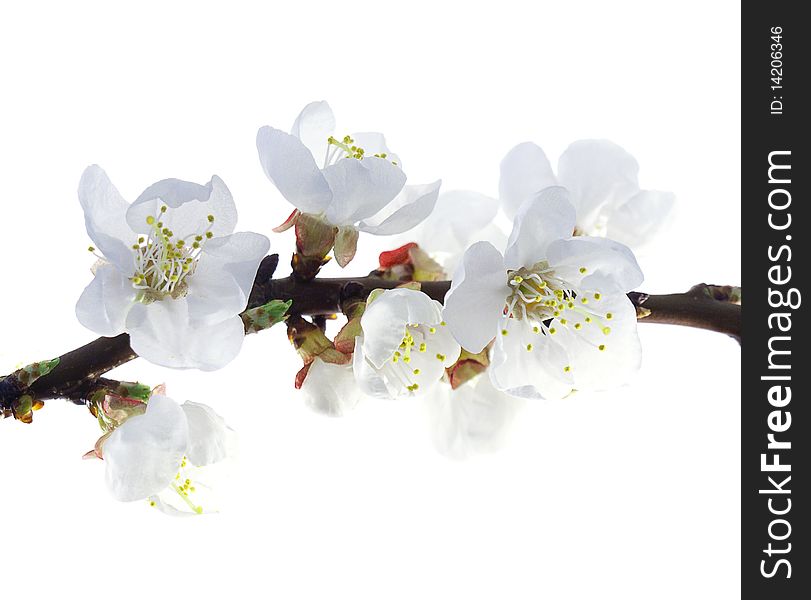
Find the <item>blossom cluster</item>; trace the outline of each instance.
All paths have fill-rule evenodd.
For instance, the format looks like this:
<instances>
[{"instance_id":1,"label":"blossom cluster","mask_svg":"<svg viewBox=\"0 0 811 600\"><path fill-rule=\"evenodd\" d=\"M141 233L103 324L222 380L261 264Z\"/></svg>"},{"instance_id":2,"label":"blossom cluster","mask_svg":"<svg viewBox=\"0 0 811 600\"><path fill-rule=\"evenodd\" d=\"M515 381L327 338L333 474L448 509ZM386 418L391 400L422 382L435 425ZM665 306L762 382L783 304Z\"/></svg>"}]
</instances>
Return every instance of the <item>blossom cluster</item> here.
<instances>
[{"instance_id":1,"label":"blossom cluster","mask_svg":"<svg viewBox=\"0 0 811 600\"><path fill-rule=\"evenodd\" d=\"M284 305L290 339L305 363L294 382L310 408L332 416L347 414L364 398L423 398L438 449L457 458L498 447L513 417L527 399L560 399L576 391L604 390L627 383L640 364L641 350L636 328L636 310L627 295L644 279L632 249L643 247L662 227L673 204L673 194L640 189L636 160L618 145L598 139L575 142L561 155L556 175L542 149L525 142L510 150L501 162L498 199L467 191L439 192L441 182L409 184L402 162L379 133L337 133L333 114L327 102L313 102L304 108L288 131L268 126L259 129L256 141L261 169L294 211L274 232L295 228L294 276L303 281L314 279L331 254L342 268L354 259L361 232L392 237L397 248L380 256L380 288L343 306L347 322L331 340L323 327L298 313L295 303ZM236 232L237 208L225 183L215 175L204 185L169 178L151 185L131 204L125 201L99 166L90 166L81 177L78 194L94 256L93 278L75 305L81 324L104 337L128 333L133 350L142 358L168 368L221 369L238 355L246 330L245 312L257 271L271 244L261 233ZM211 408L194 402L178 405L162 391L135 386L98 392L89 403L105 433L89 455L104 459L109 488L118 500L144 500L166 512L200 513L208 508L197 473L231 456L231 431ZM451 279L445 295L426 293L431 284Z\"/></svg>"}]
</instances>

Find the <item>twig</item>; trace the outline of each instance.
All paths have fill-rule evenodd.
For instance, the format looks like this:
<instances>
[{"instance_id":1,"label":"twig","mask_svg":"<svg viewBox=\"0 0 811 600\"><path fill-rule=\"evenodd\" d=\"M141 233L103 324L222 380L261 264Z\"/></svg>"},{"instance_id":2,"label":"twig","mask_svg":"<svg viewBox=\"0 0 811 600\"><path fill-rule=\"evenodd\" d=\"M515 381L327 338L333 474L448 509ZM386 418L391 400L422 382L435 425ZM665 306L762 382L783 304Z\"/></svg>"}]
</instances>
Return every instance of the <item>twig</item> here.
<instances>
[{"instance_id":1,"label":"twig","mask_svg":"<svg viewBox=\"0 0 811 600\"><path fill-rule=\"evenodd\" d=\"M12 375L0 378L0 407L8 409L21 395L26 394L37 400L65 398L82 404L104 373L138 357L131 348L127 333L110 338L102 337L61 356L58 366L26 387L15 385ZM293 276L277 279L271 278L278 263L278 255L272 255L265 258L260 266L247 308L260 306L272 300L292 300L291 314L321 317L340 312L347 294L363 298L376 288L390 289L399 286L401 282L381 278L374 272L367 277L355 278L318 278L306 282ZM672 324L717 331L731 336L740 342L741 326L740 288L699 284L683 294L651 295L633 291L627 295L635 305L640 322ZM450 286L450 281L424 282L421 289L434 300L443 301Z\"/></svg>"}]
</instances>

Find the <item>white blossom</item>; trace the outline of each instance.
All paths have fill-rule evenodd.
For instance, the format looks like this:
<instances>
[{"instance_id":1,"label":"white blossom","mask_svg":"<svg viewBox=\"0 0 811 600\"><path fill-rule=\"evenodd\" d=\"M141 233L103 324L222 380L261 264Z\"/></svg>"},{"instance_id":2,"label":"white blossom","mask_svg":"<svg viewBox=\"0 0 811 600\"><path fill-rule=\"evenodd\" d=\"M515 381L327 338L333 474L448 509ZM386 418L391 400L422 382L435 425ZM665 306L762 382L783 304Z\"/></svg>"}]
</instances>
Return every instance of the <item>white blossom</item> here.
<instances>
[{"instance_id":1,"label":"white blossom","mask_svg":"<svg viewBox=\"0 0 811 600\"><path fill-rule=\"evenodd\" d=\"M525 400L511 396L495 389L487 375L482 374L454 389L447 385L438 385L424 397L424 402L430 434L435 448L442 454L455 459L466 459L478 454L494 452L502 448L506 442L516 415L524 406Z\"/></svg>"},{"instance_id":2,"label":"white blossom","mask_svg":"<svg viewBox=\"0 0 811 600\"><path fill-rule=\"evenodd\" d=\"M315 357L308 370L300 389L307 406L314 411L328 416L337 417L343 416L353 410L362 396L361 388L357 385L351 364L334 364L325 362L318 357Z\"/></svg>"},{"instance_id":3,"label":"white blossom","mask_svg":"<svg viewBox=\"0 0 811 600\"><path fill-rule=\"evenodd\" d=\"M626 293L640 284L643 278L633 254L627 247L608 239L583 236L572 237L575 221L575 211L564 188L552 186L520 206L504 255L488 242L478 242L468 249L455 275L445 301L444 318L457 341L470 352L478 353L495 337L489 372L495 388L522 397L560 398L575 390L606 389L623 383L638 369L641 353L636 328L636 312Z\"/></svg>"},{"instance_id":4,"label":"white blossom","mask_svg":"<svg viewBox=\"0 0 811 600\"><path fill-rule=\"evenodd\" d=\"M127 502L147 499L152 506L171 514L199 514L213 511L204 502L210 501L212 496L206 478L207 473L232 456L234 434L211 408L203 404L188 402L180 405L166 396L152 394L144 414L131 417L115 429L103 443L102 452L106 468L106 483L113 496L118 500Z\"/></svg>"},{"instance_id":5,"label":"white blossom","mask_svg":"<svg viewBox=\"0 0 811 600\"><path fill-rule=\"evenodd\" d=\"M410 289L401 288L382 292L368 304L361 320L362 334L356 338L353 360L354 374L363 392L371 396L382 398L394 398L424 394L440 381L447 368L455 363L460 353L460 348L442 318L442 305L422 292Z\"/></svg>"},{"instance_id":6,"label":"white blossom","mask_svg":"<svg viewBox=\"0 0 811 600\"><path fill-rule=\"evenodd\" d=\"M611 238L636 249L644 246L661 230L673 208L675 197L671 192L641 190L638 183L639 164L631 155L618 145L606 140L582 140L572 143L560 157L556 176L543 150L534 143L526 142L518 145L508 152L501 164L499 193L503 209L511 218L523 203L547 187L559 185L569 190L569 198L576 210L576 227L579 234Z\"/></svg>"},{"instance_id":7,"label":"white blossom","mask_svg":"<svg viewBox=\"0 0 811 600\"><path fill-rule=\"evenodd\" d=\"M433 210L429 216L412 230L399 236L395 245L414 241L440 265L446 273L451 273L455 270L465 251L475 241L488 241L498 248L503 249L506 244L507 236L497 222L499 211L499 200L476 192L464 190L452 190L440 194Z\"/></svg>"},{"instance_id":8,"label":"white blossom","mask_svg":"<svg viewBox=\"0 0 811 600\"><path fill-rule=\"evenodd\" d=\"M85 170L79 186L79 200L84 210L87 233L96 245L90 248L100 259L94 269L95 277L81 295L76 307L77 317L84 326L103 336L114 336L127 331L134 351L151 362L168 367L212 370L224 366L238 354L244 337L243 324L238 314L245 308L258 265L269 249L269 242L265 236L249 232L233 233L238 217L231 193L216 175L205 186L172 178L152 184L130 205L124 200L102 169L94 165Z\"/></svg>"},{"instance_id":9,"label":"white blossom","mask_svg":"<svg viewBox=\"0 0 811 600\"><path fill-rule=\"evenodd\" d=\"M378 235L393 235L412 228L430 214L436 201L441 181L423 185L406 186L406 177L399 158L388 150L383 134L377 133L357 133L335 138L335 118L328 103L321 101L308 104L297 117L289 133L269 126L262 127L257 133L257 147L261 164L267 176L285 198L300 212L316 215L339 229L339 237L352 238L360 231ZM348 261L339 261L343 267Z\"/></svg>"}]
</instances>

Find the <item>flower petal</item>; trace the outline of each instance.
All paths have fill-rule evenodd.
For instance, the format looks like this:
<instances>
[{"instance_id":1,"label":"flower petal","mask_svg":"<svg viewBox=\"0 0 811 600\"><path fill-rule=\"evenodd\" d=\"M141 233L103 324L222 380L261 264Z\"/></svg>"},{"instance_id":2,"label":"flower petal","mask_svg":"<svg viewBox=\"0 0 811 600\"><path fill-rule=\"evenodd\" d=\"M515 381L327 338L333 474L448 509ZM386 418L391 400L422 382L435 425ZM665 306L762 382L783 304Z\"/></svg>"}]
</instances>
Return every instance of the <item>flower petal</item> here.
<instances>
[{"instance_id":1,"label":"flower petal","mask_svg":"<svg viewBox=\"0 0 811 600\"><path fill-rule=\"evenodd\" d=\"M402 163L397 155L391 152L387 145L384 134L377 132L358 132L351 134L354 145L364 150L364 156L368 157L376 155L385 155L386 160L395 164L402 169Z\"/></svg>"},{"instance_id":2,"label":"flower petal","mask_svg":"<svg viewBox=\"0 0 811 600\"><path fill-rule=\"evenodd\" d=\"M424 402L429 419L429 425L434 446L441 453L454 459L465 459L477 454L496 451L504 445L516 415L525 405L525 400L508 395L495 389L487 375L482 375L454 390L446 385L439 385L427 396Z\"/></svg>"},{"instance_id":3,"label":"flower petal","mask_svg":"<svg viewBox=\"0 0 811 600\"><path fill-rule=\"evenodd\" d=\"M476 241L488 241L501 251L506 247L507 235L500 227L493 222L498 212L499 200L475 192L460 190L454 190L440 194L433 212L416 228L396 238L399 243L415 242L443 267L446 273L452 273L457 269L465 250Z\"/></svg>"},{"instance_id":4,"label":"flower petal","mask_svg":"<svg viewBox=\"0 0 811 600\"><path fill-rule=\"evenodd\" d=\"M474 353L480 352L494 337L509 291L502 255L488 242L477 242L466 251L462 262L453 277L451 287L445 298L443 317L453 335L463 348Z\"/></svg>"},{"instance_id":5,"label":"flower petal","mask_svg":"<svg viewBox=\"0 0 811 600\"><path fill-rule=\"evenodd\" d=\"M558 180L570 191L570 199L577 211L577 223L579 228L590 232L596 223L604 207L615 207L624 202L639 191L638 180L638 163L629 153L615 143L605 140L582 140L572 143L560 157L558 167Z\"/></svg>"},{"instance_id":6,"label":"flower petal","mask_svg":"<svg viewBox=\"0 0 811 600\"><path fill-rule=\"evenodd\" d=\"M400 168L383 159L372 157L368 157L361 160L348 158L342 159L324 169L323 173L333 194L333 200L326 212L326 218L333 225L351 225L374 215L395 198L405 184L406 177Z\"/></svg>"},{"instance_id":7,"label":"flower petal","mask_svg":"<svg viewBox=\"0 0 811 600\"><path fill-rule=\"evenodd\" d=\"M227 500L230 490L235 461L230 459L233 449L228 449L229 456L225 459L203 467L195 467L190 460L180 469L180 481L149 497L150 505L154 502L153 507L167 515L181 517L218 513ZM181 486L188 478L190 489L184 491ZM228 429L229 438L234 438L236 434L232 430Z\"/></svg>"},{"instance_id":8,"label":"flower petal","mask_svg":"<svg viewBox=\"0 0 811 600\"><path fill-rule=\"evenodd\" d=\"M610 216L607 223L606 236L632 248L641 248L651 241L656 235L662 231L675 204L675 194L668 192L643 190L618 207Z\"/></svg>"},{"instance_id":9,"label":"flower petal","mask_svg":"<svg viewBox=\"0 0 811 600\"><path fill-rule=\"evenodd\" d=\"M94 278L85 289L79 299L76 306L76 316L81 324L97 334L109 337L115 336L125 331L125 320L136 294L131 282L114 266L110 264L103 264L96 271Z\"/></svg>"},{"instance_id":10,"label":"flower petal","mask_svg":"<svg viewBox=\"0 0 811 600\"><path fill-rule=\"evenodd\" d=\"M584 280L594 274L601 274L610 278L611 283L625 292L630 291L642 284L644 277L631 250L626 246L608 239L579 236L574 238L558 240L550 245L547 251L547 260L557 276L575 287L579 287Z\"/></svg>"},{"instance_id":11,"label":"flower petal","mask_svg":"<svg viewBox=\"0 0 811 600\"><path fill-rule=\"evenodd\" d=\"M157 301L149 304L134 304L127 317L126 326L130 335L132 348L138 355L155 364L175 368L195 368L206 371L219 369L235 358L241 348L244 337L244 327L241 318L236 316L211 325L196 325L191 322L187 303L185 299Z\"/></svg>"},{"instance_id":12,"label":"flower petal","mask_svg":"<svg viewBox=\"0 0 811 600\"><path fill-rule=\"evenodd\" d=\"M264 235L250 232L239 232L220 238L214 238L206 242L194 272L188 279L188 292L187 299L190 319L196 322L209 323L220 322L245 310L259 264L269 250L270 242Z\"/></svg>"},{"instance_id":13,"label":"flower petal","mask_svg":"<svg viewBox=\"0 0 811 600\"><path fill-rule=\"evenodd\" d=\"M355 347L352 366L355 379L361 391L368 396L380 399L393 399L397 394L397 390L390 390L385 379L381 375L375 367L367 360L363 350L364 336L357 336L355 342Z\"/></svg>"},{"instance_id":14,"label":"flower petal","mask_svg":"<svg viewBox=\"0 0 811 600\"><path fill-rule=\"evenodd\" d=\"M446 367L451 365L458 359L460 347L445 328L438 324L434 326L421 325L407 327L412 337L410 346L403 346L380 367L373 364L364 353L364 335L357 338L353 368L359 386L365 393L379 398L392 399L422 395L430 391L444 376Z\"/></svg>"},{"instance_id":15,"label":"flower petal","mask_svg":"<svg viewBox=\"0 0 811 600\"><path fill-rule=\"evenodd\" d=\"M559 332L553 335L535 332L527 322L514 319L503 319L502 329L497 336L492 353L491 364L488 371L494 387L516 397L529 398L559 399L571 393L573 385L570 362L566 351L559 341ZM566 371L568 365L570 370Z\"/></svg>"},{"instance_id":16,"label":"flower petal","mask_svg":"<svg viewBox=\"0 0 811 600\"><path fill-rule=\"evenodd\" d=\"M475 192L463 190L446 191L440 195L432 212L412 234L411 239L432 254L437 252L450 254L461 253L474 242L483 239L476 236L495 220L499 205L498 200Z\"/></svg>"},{"instance_id":17,"label":"flower petal","mask_svg":"<svg viewBox=\"0 0 811 600\"><path fill-rule=\"evenodd\" d=\"M445 375L445 370L457 361L462 349L447 326L438 323L431 326L425 324L408 328L413 341L409 348L400 347L400 355L388 361L380 370L380 374L386 380L389 391L396 390L393 397L419 396L430 392L441 380ZM439 312L441 305L434 301Z\"/></svg>"},{"instance_id":18,"label":"flower petal","mask_svg":"<svg viewBox=\"0 0 811 600\"><path fill-rule=\"evenodd\" d=\"M377 132L356 132L351 134L354 145L364 150L365 156L370 156L376 154L389 153L389 149L386 143L384 134Z\"/></svg>"},{"instance_id":19,"label":"flower petal","mask_svg":"<svg viewBox=\"0 0 811 600\"><path fill-rule=\"evenodd\" d=\"M499 194L503 209L510 218L514 217L523 203L536 195L543 189L558 185L549 161L541 148L532 142L526 142L516 146L508 152L501 163L500 169Z\"/></svg>"},{"instance_id":20,"label":"flower petal","mask_svg":"<svg viewBox=\"0 0 811 600\"><path fill-rule=\"evenodd\" d=\"M393 201L372 217L363 221L359 225L359 230L376 235L392 235L402 233L411 229L423 221L431 214L437 201L441 179L429 184L415 185L406 185Z\"/></svg>"},{"instance_id":21,"label":"flower petal","mask_svg":"<svg viewBox=\"0 0 811 600\"><path fill-rule=\"evenodd\" d=\"M266 175L288 202L303 212L318 214L326 210L332 198L332 193L327 182L309 150L298 138L277 129L265 126L258 131L256 141L261 165Z\"/></svg>"},{"instance_id":22,"label":"flower petal","mask_svg":"<svg viewBox=\"0 0 811 600\"><path fill-rule=\"evenodd\" d=\"M326 363L316 356L300 389L305 398L305 404L314 411L329 416L338 417L343 416L354 409L361 397L361 391L355 380L352 365L339 365Z\"/></svg>"},{"instance_id":23,"label":"flower petal","mask_svg":"<svg viewBox=\"0 0 811 600\"><path fill-rule=\"evenodd\" d=\"M131 274L134 270L134 259L131 247L137 237L127 223L126 214L129 206L109 179L103 169L96 165L91 165L84 170L78 189L78 197L84 212L87 233L104 256L124 273Z\"/></svg>"},{"instance_id":24,"label":"flower petal","mask_svg":"<svg viewBox=\"0 0 811 600\"><path fill-rule=\"evenodd\" d=\"M140 233L149 233L153 227L147 224L147 217L153 217L173 232L177 239L204 233L210 227L215 236L227 235L233 232L237 221L237 211L231 194L225 184L218 176L214 175L210 181L204 185L177 179L166 179L155 183L148 187L129 208L127 212L127 221L133 230ZM164 213L160 213L160 207L165 204L169 209ZM213 224L209 222L209 214L214 216Z\"/></svg>"},{"instance_id":25,"label":"flower petal","mask_svg":"<svg viewBox=\"0 0 811 600\"><path fill-rule=\"evenodd\" d=\"M422 292L405 288L385 290L368 306L360 320L363 333L363 351L366 357L375 368L380 368L391 358L402 342L408 324L422 324L431 325L438 324L442 319L438 305Z\"/></svg>"},{"instance_id":26,"label":"flower petal","mask_svg":"<svg viewBox=\"0 0 811 600\"><path fill-rule=\"evenodd\" d=\"M189 434L186 455L193 465L200 467L224 460L228 455L228 438L232 432L227 426L223 418L207 405L190 401L186 401L181 407L187 419Z\"/></svg>"},{"instance_id":27,"label":"flower petal","mask_svg":"<svg viewBox=\"0 0 811 600\"><path fill-rule=\"evenodd\" d=\"M572 236L575 223L575 210L569 201L566 189L561 187L553 187L545 189L522 205L516 215L505 253L505 263L508 270L532 265L546 257L547 248L553 241Z\"/></svg>"},{"instance_id":28,"label":"flower petal","mask_svg":"<svg viewBox=\"0 0 811 600\"><path fill-rule=\"evenodd\" d=\"M472 236L473 241L469 243L457 253L436 253L436 259L442 266L446 273L453 273L457 270L462 259L465 250L473 243L477 241L486 241L502 252L506 246L507 240L507 236L501 227L493 223L489 224Z\"/></svg>"},{"instance_id":29,"label":"flower petal","mask_svg":"<svg viewBox=\"0 0 811 600\"><path fill-rule=\"evenodd\" d=\"M429 329L429 334L425 337L427 346L432 358L438 358L442 364L443 370L454 365L457 361L461 352L461 346L444 320L433 328L433 333ZM442 305L434 300L440 312L442 309Z\"/></svg>"},{"instance_id":30,"label":"flower petal","mask_svg":"<svg viewBox=\"0 0 811 600\"><path fill-rule=\"evenodd\" d=\"M188 443L188 425L183 411L173 399L154 394L150 399L145 414L132 417L116 429L105 442L103 448L107 484L114 497L121 501L132 501L146 498L161 491L169 485L178 471Z\"/></svg>"},{"instance_id":31,"label":"flower petal","mask_svg":"<svg viewBox=\"0 0 811 600\"><path fill-rule=\"evenodd\" d=\"M171 497L177 494L173 491L169 492L165 491L160 495L155 495L149 496L148 500L153 507L164 514L173 517L189 517L198 516L198 513L191 511L187 505L180 508L174 504L180 505L181 503ZM174 503L170 502L174 499Z\"/></svg>"},{"instance_id":32,"label":"flower petal","mask_svg":"<svg viewBox=\"0 0 811 600\"><path fill-rule=\"evenodd\" d=\"M327 101L315 101L305 106L294 122L290 134L300 139L305 146L310 150L317 164L324 164L329 145L328 138L334 133L336 124L334 115Z\"/></svg>"},{"instance_id":33,"label":"flower petal","mask_svg":"<svg viewBox=\"0 0 811 600\"><path fill-rule=\"evenodd\" d=\"M593 290L601 290L601 299L593 305L595 311L589 324L569 315L566 327L555 324L560 331L555 335L565 346L569 357L575 389L587 391L609 389L627 383L639 369L641 362L641 347L638 336L635 308L625 294L610 291L611 280L596 274L583 283ZM581 327L575 330L575 324L581 321ZM607 312L611 314L610 320L604 318Z\"/></svg>"}]
</instances>

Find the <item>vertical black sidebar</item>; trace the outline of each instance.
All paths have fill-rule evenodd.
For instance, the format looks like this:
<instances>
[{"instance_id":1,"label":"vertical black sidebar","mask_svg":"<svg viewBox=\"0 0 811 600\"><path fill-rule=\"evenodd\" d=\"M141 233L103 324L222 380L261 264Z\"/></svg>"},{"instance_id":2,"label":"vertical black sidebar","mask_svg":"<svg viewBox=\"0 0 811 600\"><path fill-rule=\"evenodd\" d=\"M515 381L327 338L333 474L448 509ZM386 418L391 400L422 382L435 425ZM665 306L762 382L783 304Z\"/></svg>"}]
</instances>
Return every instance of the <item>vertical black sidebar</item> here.
<instances>
[{"instance_id":1,"label":"vertical black sidebar","mask_svg":"<svg viewBox=\"0 0 811 600\"><path fill-rule=\"evenodd\" d=\"M743 290L745 294L742 357L742 598L777 600L811 598L811 566L808 487L811 440L809 381L811 377L811 347L805 303L811 303L807 283L811 266L807 206L811 199L809 192L809 126L804 114L810 110L808 50L811 40L808 23L800 14L803 3L759 1L742 5L742 240Z\"/></svg>"}]
</instances>

